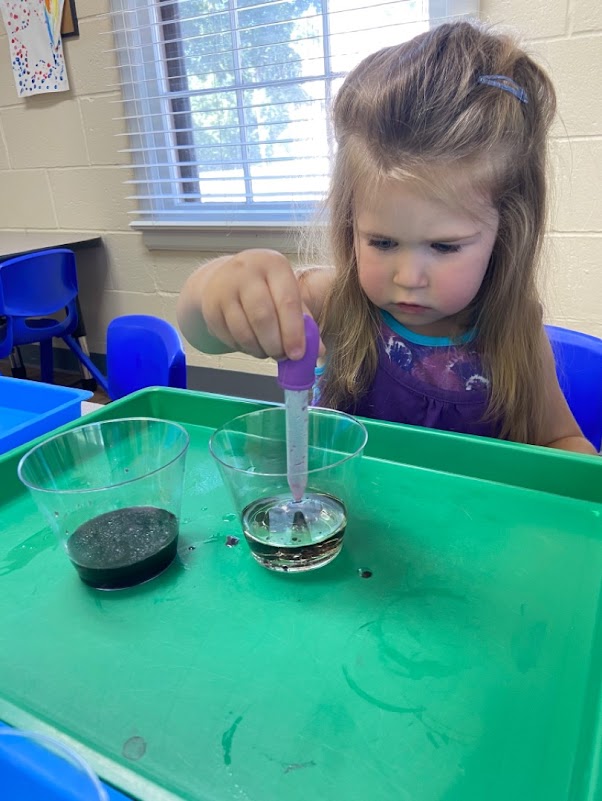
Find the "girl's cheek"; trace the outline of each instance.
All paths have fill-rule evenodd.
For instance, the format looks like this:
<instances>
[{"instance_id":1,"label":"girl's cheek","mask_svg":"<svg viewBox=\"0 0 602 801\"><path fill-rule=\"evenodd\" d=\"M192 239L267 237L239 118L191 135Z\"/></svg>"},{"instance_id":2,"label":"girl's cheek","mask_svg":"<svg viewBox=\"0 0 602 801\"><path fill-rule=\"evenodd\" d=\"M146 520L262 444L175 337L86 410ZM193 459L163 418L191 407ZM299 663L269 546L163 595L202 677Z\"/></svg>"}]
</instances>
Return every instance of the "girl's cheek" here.
<instances>
[{"instance_id":1,"label":"girl's cheek","mask_svg":"<svg viewBox=\"0 0 602 801\"><path fill-rule=\"evenodd\" d=\"M359 283L363 290L368 294L373 293L378 290L382 282L376 272L364 267L359 273Z\"/></svg>"}]
</instances>

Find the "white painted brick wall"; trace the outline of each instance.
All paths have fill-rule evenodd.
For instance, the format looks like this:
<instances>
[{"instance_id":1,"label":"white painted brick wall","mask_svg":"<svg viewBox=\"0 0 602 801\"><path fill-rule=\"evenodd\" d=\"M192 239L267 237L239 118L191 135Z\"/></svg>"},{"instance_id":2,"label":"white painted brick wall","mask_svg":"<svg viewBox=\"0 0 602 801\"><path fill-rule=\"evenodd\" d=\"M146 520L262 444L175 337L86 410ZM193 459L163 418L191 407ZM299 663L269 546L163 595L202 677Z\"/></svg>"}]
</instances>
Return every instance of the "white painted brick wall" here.
<instances>
[{"instance_id":1,"label":"white painted brick wall","mask_svg":"<svg viewBox=\"0 0 602 801\"><path fill-rule=\"evenodd\" d=\"M562 37L566 34L567 6L567 0L480 0L481 16L485 19L508 27L519 32L521 36L527 39L538 39L556 37Z\"/></svg>"},{"instance_id":2,"label":"white painted brick wall","mask_svg":"<svg viewBox=\"0 0 602 801\"><path fill-rule=\"evenodd\" d=\"M0 226L7 229L36 228L53 229L58 227L48 176L48 171L39 169L21 170L14 170L10 169L0 173Z\"/></svg>"},{"instance_id":3,"label":"white painted brick wall","mask_svg":"<svg viewBox=\"0 0 602 801\"><path fill-rule=\"evenodd\" d=\"M482 0L482 12L490 21L513 27L526 38L527 49L547 69L553 80L558 96L558 118L554 125L551 152L553 178L550 229L542 275L547 321L602 336L602 316L600 300L602 296L602 263L599 256L602 245L602 83L602 5L599 0L534 0L528 3L517 0Z\"/></svg>"},{"instance_id":4,"label":"white painted brick wall","mask_svg":"<svg viewBox=\"0 0 602 801\"><path fill-rule=\"evenodd\" d=\"M175 322L175 303L179 288L200 259L213 254L159 251L149 252L138 233L127 229L133 204L126 200L128 171L119 169L128 159L118 151L125 145L123 124L113 120L121 114L118 74L111 48L108 0L83 0L78 3L81 37L64 41L71 88L70 92L18 100L12 78L6 35L0 37L0 228L55 230L103 235L105 253L87 251L80 255L80 288L92 350L103 350L107 325L115 315L140 312L160 315ZM554 127L553 156L555 194L544 280L549 320L602 336L602 315L599 310L602 293L602 89L602 2L591 0L481 0L482 17L519 32L528 48L551 73L559 95L559 120ZM214 358L188 350L190 364L256 372L273 372L274 365L234 354Z\"/></svg>"}]
</instances>

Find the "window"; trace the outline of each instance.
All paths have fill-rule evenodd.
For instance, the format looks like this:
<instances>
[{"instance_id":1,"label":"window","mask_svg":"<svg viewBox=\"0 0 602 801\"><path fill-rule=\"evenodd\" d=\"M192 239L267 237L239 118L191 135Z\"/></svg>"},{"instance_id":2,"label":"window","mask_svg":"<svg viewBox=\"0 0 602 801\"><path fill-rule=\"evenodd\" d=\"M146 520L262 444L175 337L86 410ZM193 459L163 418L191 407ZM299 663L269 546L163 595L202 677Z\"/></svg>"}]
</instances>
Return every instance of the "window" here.
<instances>
[{"instance_id":1,"label":"window","mask_svg":"<svg viewBox=\"0 0 602 801\"><path fill-rule=\"evenodd\" d=\"M328 107L345 74L368 53L425 31L434 18L476 12L476 3L471 0L113 0L113 25L120 66L128 136L126 145L134 165L133 194L139 202L135 222L139 227L163 225L272 225L298 223L306 219L326 189L333 144L329 128Z\"/></svg>"}]
</instances>

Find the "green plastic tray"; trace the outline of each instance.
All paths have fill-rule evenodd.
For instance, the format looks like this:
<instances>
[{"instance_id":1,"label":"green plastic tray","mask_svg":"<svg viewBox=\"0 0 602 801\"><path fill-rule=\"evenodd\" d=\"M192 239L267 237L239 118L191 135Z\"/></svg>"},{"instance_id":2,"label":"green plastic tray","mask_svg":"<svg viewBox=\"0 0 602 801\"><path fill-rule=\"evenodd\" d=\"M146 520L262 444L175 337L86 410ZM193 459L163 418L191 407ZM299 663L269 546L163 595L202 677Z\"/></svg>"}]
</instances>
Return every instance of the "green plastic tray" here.
<instances>
[{"instance_id":1,"label":"green plastic tray","mask_svg":"<svg viewBox=\"0 0 602 801\"><path fill-rule=\"evenodd\" d=\"M0 458L0 718L13 725L34 727L71 738L102 776L123 791L146 801L553 801L599 801L602 797L602 460L522 446L368 421L369 442L362 469L363 485L351 514L343 553L332 564L309 575L271 575L252 561L244 541L227 548L226 538L241 532L206 445L214 427L258 404L199 393L171 390L145 390L104 408L85 421L141 415L181 421L191 434L179 561L160 578L132 590L104 594L83 586L15 475L22 448Z\"/></svg>"}]
</instances>

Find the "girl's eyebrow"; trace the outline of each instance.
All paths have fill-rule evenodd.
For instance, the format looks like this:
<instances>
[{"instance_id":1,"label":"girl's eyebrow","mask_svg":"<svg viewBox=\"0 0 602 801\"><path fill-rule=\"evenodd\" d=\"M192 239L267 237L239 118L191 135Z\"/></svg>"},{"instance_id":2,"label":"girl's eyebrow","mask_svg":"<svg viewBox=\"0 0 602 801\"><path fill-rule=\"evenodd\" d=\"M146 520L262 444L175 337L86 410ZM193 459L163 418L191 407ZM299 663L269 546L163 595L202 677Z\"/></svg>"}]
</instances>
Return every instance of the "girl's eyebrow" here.
<instances>
[{"instance_id":1,"label":"girl's eyebrow","mask_svg":"<svg viewBox=\"0 0 602 801\"><path fill-rule=\"evenodd\" d=\"M358 233L364 237L368 237L382 239L396 239L396 237L391 236L387 234L379 233L371 231L364 230L362 229L358 229Z\"/></svg>"},{"instance_id":2,"label":"girl's eyebrow","mask_svg":"<svg viewBox=\"0 0 602 801\"><path fill-rule=\"evenodd\" d=\"M460 236L442 237L429 237L426 241L433 242L448 243L471 240L481 237L481 231L477 231ZM379 239L387 239L397 241L398 237L387 234L358 229L359 234L364 237Z\"/></svg>"},{"instance_id":3,"label":"girl's eyebrow","mask_svg":"<svg viewBox=\"0 0 602 801\"><path fill-rule=\"evenodd\" d=\"M433 238L428 241L437 242L441 242L448 243L469 240L475 239L481 237L481 231L476 231L476 232L460 236L453 237Z\"/></svg>"}]
</instances>

